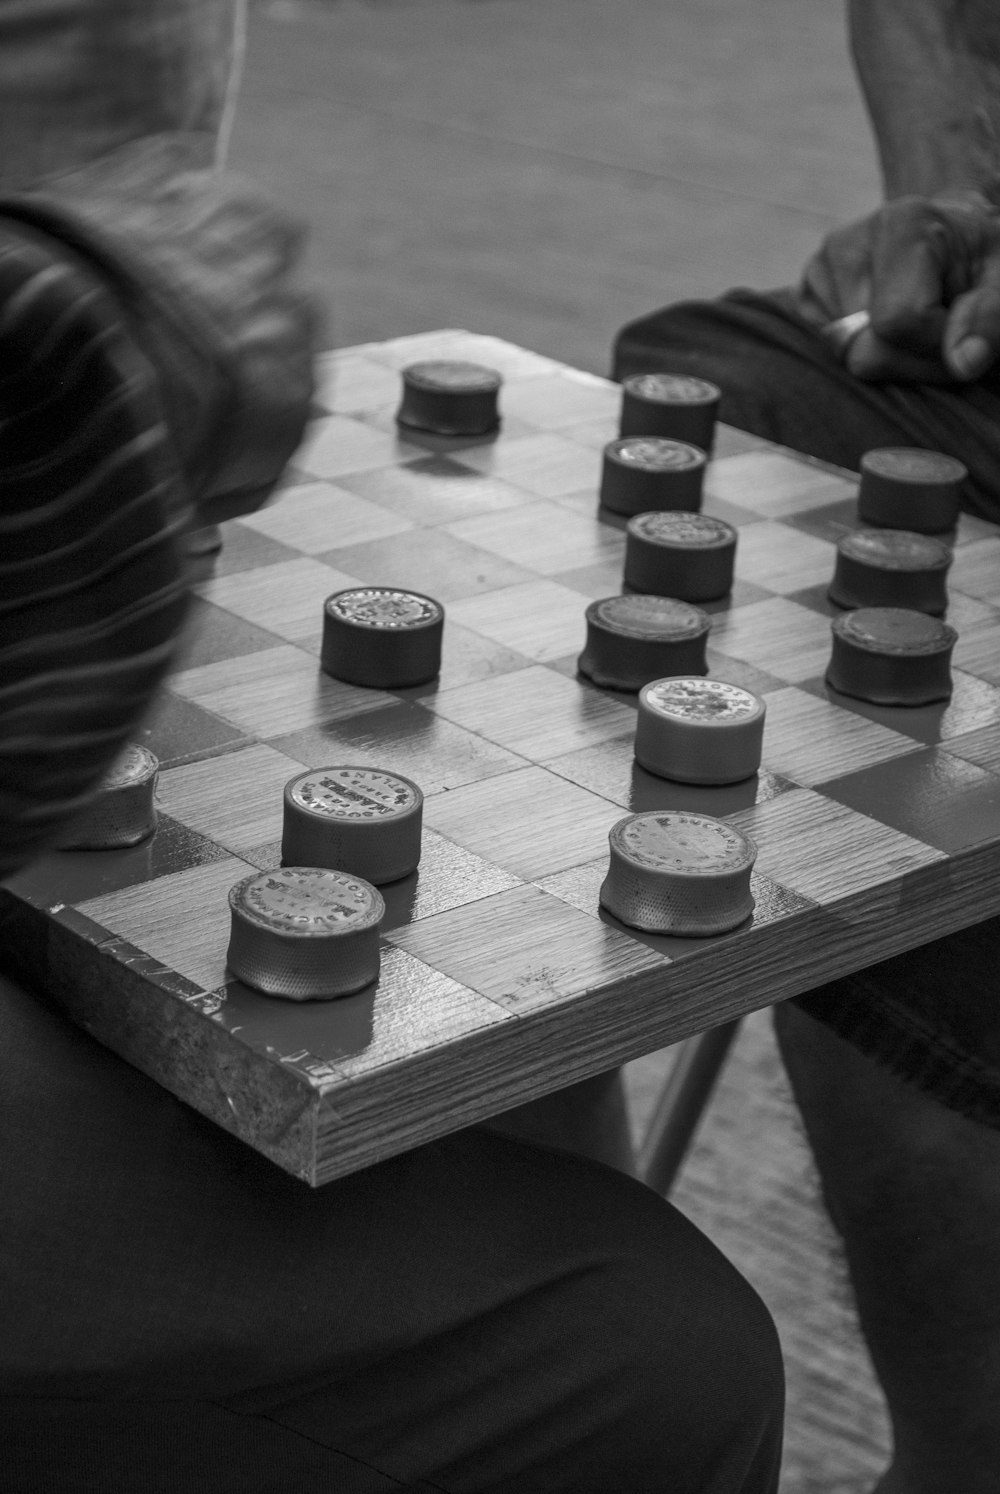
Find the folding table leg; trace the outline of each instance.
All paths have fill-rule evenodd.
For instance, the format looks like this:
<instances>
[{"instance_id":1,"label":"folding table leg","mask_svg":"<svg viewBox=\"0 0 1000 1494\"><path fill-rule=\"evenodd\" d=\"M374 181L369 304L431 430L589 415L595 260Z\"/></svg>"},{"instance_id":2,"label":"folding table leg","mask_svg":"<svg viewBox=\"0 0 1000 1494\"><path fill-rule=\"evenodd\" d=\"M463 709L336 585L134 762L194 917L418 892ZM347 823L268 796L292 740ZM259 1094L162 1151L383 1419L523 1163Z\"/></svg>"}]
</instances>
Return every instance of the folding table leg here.
<instances>
[{"instance_id":1,"label":"folding table leg","mask_svg":"<svg viewBox=\"0 0 1000 1494\"><path fill-rule=\"evenodd\" d=\"M664 1196L669 1193L712 1092L740 1023L738 1019L683 1041L639 1152L638 1175L645 1183Z\"/></svg>"}]
</instances>

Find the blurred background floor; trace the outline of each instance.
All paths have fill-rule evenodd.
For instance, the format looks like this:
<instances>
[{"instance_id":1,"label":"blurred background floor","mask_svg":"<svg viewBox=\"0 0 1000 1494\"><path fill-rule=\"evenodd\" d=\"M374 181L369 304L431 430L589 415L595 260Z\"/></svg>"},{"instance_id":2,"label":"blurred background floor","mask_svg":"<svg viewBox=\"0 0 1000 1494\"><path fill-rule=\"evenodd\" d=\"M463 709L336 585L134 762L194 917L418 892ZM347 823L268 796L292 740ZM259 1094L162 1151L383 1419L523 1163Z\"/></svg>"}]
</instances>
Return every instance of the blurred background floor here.
<instances>
[{"instance_id":1,"label":"blurred background floor","mask_svg":"<svg viewBox=\"0 0 1000 1494\"><path fill-rule=\"evenodd\" d=\"M451 325L495 334L599 374L607 372L613 334L624 321L680 298L714 295L735 284L770 286L789 282L826 229L875 203L878 174L844 46L842 6L825 0L293 0L253 0L246 74L231 163L261 179L311 230L308 267L331 309L326 344L340 346ZM882 1404L858 1330L765 1012L745 1023L673 1196L752 1279L776 1316L786 1355L790 1403L782 1494L868 1494L887 1457L888 1438ZM629 1065L628 1083L636 1127L640 1129L672 1060L669 1051Z\"/></svg>"}]
</instances>

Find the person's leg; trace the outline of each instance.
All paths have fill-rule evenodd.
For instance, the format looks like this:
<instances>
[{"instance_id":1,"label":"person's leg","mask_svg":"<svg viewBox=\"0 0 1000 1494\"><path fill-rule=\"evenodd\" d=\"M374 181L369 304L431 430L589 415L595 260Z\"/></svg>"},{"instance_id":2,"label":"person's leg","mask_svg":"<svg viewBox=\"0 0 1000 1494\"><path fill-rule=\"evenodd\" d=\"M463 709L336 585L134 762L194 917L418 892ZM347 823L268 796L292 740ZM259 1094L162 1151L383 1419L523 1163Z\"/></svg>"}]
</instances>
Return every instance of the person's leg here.
<instances>
[{"instance_id":1,"label":"person's leg","mask_svg":"<svg viewBox=\"0 0 1000 1494\"><path fill-rule=\"evenodd\" d=\"M490 1123L489 1129L514 1138L573 1152L614 1167L630 1176L637 1176L637 1164L632 1142L623 1070L617 1068L506 1112Z\"/></svg>"},{"instance_id":2,"label":"person's leg","mask_svg":"<svg viewBox=\"0 0 1000 1494\"><path fill-rule=\"evenodd\" d=\"M972 385L958 387L863 384L844 369L816 331L797 314L789 291L762 293L740 290L713 301L682 303L644 317L622 328L615 342L612 374L616 379L655 370L694 374L716 383L722 391L721 418L733 426L832 463L857 471L863 452L880 446L913 445L948 452L963 461L971 472L965 493L969 507L991 520L1000 520L1000 373Z\"/></svg>"},{"instance_id":3,"label":"person's leg","mask_svg":"<svg viewBox=\"0 0 1000 1494\"><path fill-rule=\"evenodd\" d=\"M842 1238L861 1325L888 1403L894 1435L894 1460L878 1487L878 1494L994 1494L1000 1486L1000 1132L966 1117L891 1072L790 1002L775 1010L782 1054L816 1159L829 1212Z\"/></svg>"},{"instance_id":4,"label":"person's leg","mask_svg":"<svg viewBox=\"0 0 1000 1494\"><path fill-rule=\"evenodd\" d=\"M4 1473L20 1494L50 1494L42 1473L67 1454L60 1494L103 1493L122 1466L130 1478L114 1487L151 1494L318 1494L328 1487L373 1490L423 1486L455 1493L636 1490L648 1494L775 1494L781 1441L782 1375L774 1327L756 1295L698 1231L652 1192L605 1167L473 1129L314 1191L286 1175L93 1043L37 998L5 982L0 1124L5 1140L0 1223L5 1329L0 1342Z\"/></svg>"}]
</instances>

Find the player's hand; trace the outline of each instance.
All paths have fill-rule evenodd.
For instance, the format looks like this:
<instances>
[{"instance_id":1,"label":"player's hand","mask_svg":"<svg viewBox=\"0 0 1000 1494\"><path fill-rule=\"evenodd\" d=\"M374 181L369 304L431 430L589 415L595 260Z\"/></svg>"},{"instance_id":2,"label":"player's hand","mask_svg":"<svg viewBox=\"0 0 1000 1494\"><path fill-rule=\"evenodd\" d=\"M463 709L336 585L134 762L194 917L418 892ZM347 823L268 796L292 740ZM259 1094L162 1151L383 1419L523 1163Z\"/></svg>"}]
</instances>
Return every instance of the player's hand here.
<instances>
[{"instance_id":1,"label":"player's hand","mask_svg":"<svg viewBox=\"0 0 1000 1494\"><path fill-rule=\"evenodd\" d=\"M856 377L875 382L969 383L985 374L1000 357L1000 209L982 193L970 191L936 198L905 197L891 201L874 214L833 231L806 268L798 292L799 310L820 329L852 312L866 310L872 320L848 345L843 362Z\"/></svg>"}]
</instances>

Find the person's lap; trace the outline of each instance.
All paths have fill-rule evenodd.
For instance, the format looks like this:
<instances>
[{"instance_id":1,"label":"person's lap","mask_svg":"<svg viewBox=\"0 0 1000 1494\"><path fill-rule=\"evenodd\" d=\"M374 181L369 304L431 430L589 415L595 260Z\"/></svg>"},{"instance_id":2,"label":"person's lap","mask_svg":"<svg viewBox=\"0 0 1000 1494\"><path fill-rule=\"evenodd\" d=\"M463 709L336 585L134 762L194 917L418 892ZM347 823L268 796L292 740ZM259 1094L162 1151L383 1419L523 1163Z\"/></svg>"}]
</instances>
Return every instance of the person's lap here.
<instances>
[{"instance_id":1,"label":"person's lap","mask_svg":"<svg viewBox=\"0 0 1000 1494\"><path fill-rule=\"evenodd\" d=\"M0 1202L5 1333L1 1350L6 1486L65 1494L111 1486L156 1491L296 1491L427 1486L454 1491L629 1488L723 1494L774 1490L780 1443L780 1358L769 1316L753 1292L698 1231L648 1189L596 1164L473 1129L314 1191L286 1175L102 1049L34 996L4 982L5 1037L0 1103L6 1182Z\"/></svg>"}]
</instances>

